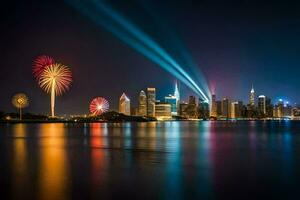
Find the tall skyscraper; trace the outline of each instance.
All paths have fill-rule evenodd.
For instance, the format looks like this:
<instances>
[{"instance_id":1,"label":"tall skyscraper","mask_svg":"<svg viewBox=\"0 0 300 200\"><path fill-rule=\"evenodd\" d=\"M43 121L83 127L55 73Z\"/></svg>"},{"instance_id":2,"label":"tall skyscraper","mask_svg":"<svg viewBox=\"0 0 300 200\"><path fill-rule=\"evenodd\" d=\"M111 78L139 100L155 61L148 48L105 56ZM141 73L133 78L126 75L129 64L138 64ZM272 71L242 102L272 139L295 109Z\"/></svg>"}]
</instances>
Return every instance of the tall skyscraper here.
<instances>
[{"instance_id":1,"label":"tall skyscraper","mask_svg":"<svg viewBox=\"0 0 300 200\"><path fill-rule=\"evenodd\" d=\"M213 94L212 96L211 107L210 112L211 110L210 115L212 117L217 117L217 108L216 95Z\"/></svg>"},{"instance_id":2,"label":"tall skyscraper","mask_svg":"<svg viewBox=\"0 0 300 200\"><path fill-rule=\"evenodd\" d=\"M238 106L238 102L231 102L231 113L230 111L231 115L230 118L234 118L232 119L237 118L236 113L237 108Z\"/></svg>"},{"instance_id":3,"label":"tall skyscraper","mask_svg":"<svg viewBox=\"0 0 300 200\"><path fill-rule=\"evenodd\" d=\"M183 102L179 104L179 115L182 117L188 118L189 117L188 114L188 107L189 105L190 104L186 103Z\"/></svg>"},{"instance_id":4,"label":"tall skyscraper","mask_svg":"<svg viewBox=\"0 0 300 200\"><path fill-rule=\"evenodd\" d=\"M237 102L232 102L231 105L231 109L230 107L231 111L230 114L230 118L236 119L237 118L241 118L242 116L243 102L241 101L235 101Z\"/></svg>"},{"instance_id":5,"label":"tall skyscraper","mask_svg":"<svg viewBox=\"0 0 300 200\"><path fill-rule=\"evenodd\" d=\"M147 88L147 116L151 117L155 117L155 110L156 94L156 89L154 88Z\"/></svg>"},{"instance_id":6,"label":"tall skyscraper","mask_svg":"<svg viewBox=\"0 0 300 200\"><path fill-rule=\"evenodd\" d=\"M266 96L262 95L261 94L258 98L258 110L259 114L265 116L266 114Z\"/></svg>"},{"instance_id":7,"label":"tall skyscraper","mask_svg":"<svg viewBox=\"0 0 300 200\"><path fill-rule=\"evenodd\" d=\"M196 100L195 96L189 96L189 99L187 111L189 118L197 118L197 107Z\"/></svg>"},{"instance_id":8,"label":"tall skyscraper","mask_svg":"<svg viewBox=\"0 0 300 200\"><path fill-rule=\"evenodd\" d=\"M176 116L177 114L177 104L178 102L176 97L172 95L167 96L165 98L165 102L170 104L171 106L171 111L173 116Z\"/></svg>"},{"instance_id":9,"label":"tall skyscraper","mask_svg":"<svg viewBox=\"0 0 300 200\"><path fill-rule=\"evenodd\" d=\"M225 98L224 97L221 104L222 116L222 117L229 118L230 116L230 104L229 99Z\"/></svg>"},{"instance_id":10,"label":"tall skyscraper","mask_svg":"<svg viewBox=\"0 0 300 200\"><path fill-rule=\"evenodd\" d=\"M284 105L283 110L283 117L291 117L292 115L292 107L287 101Z\"/></svg>"},{"instance_id":11,"label":"tall skyscraper","mask_svg":"<svg viewBox=\"0 0 300 200\"><path fill-rule=\"evenodd\" d=\"M250 106L254 108L255 106L255 92L252 84L252 88L250 92L250 101L249 102Z\"/></svg>"},{"instance_id":12,"label":"tall skyscraper","mask_svg":"<svg viewBox=\"0 0 300 200\"><path fill-rule=\"evenodd\" d=\"M270 98L266 97L266 117L272 118L273 116L273 106Z\"/></svg>"},{"instance_id":13,"label":"tall skyscraper","mask_svg":"<svg viewBox=\"0 0 300 200\"><path fill-rule=\"evenodd\" d=\"M217 112L217 116L221 116L222 114L222 101L218 100L220 101L216 101Z\"/></svg>"},{"instance_id":14,"label":"tall skyscraper","mask_svg":"<svg viewBox=\"0 0 300 200\"><path fill-rule=\"evenodd\" d=\"M124 114L126 115L130 115L130 99L125 95L127 94L123 93L120 98L119 101L119 112Z\"/></svg>"},{"instance_id":15,"label":"tall skyscraper","mask_svg":"<svg viewBox=\"0 0 300 200\"><path fill-rule=\"evenodd\" d=\"M142 90L141 89L139 96L139 101L138 114L141 116L146 116L147 114L147 98L146 93Z\"/></svg>"},{"instance_id":16,"label":"tall skyscraper","mask_svg":"<svg viewBox=\"0 0 300 200\"><path fill-rule=\"evenodd\" d=\"M198 104L198 118L203 119L208 119L210 114L209 103L205 101L204 101L201 99L199 99Z\"/></svg>"},{"instance_id":17,"label":"tall skyscraper","mask_svg":"<svg viewBox=\"0 0 300 200\"><path fill-rule=\"evenodd\" d=\"M283 99L280 99L277 105L274 106L273 113L273 117L280 118L282 118L284 113L284 104L282 100Z\"/></svg>"},{"instance_id":18,"label":"tall skyscraper","mask_svg":"<svg viewBox=\"0 0 300 200\"><path fill-rule=\"evenodd\" d=\"M176 112L180 111L179 110L180 96L178 85L177 81L176 80L175 87L174 95L176 99L176 107L177 111Z\"/></svg>"}]
</instances>

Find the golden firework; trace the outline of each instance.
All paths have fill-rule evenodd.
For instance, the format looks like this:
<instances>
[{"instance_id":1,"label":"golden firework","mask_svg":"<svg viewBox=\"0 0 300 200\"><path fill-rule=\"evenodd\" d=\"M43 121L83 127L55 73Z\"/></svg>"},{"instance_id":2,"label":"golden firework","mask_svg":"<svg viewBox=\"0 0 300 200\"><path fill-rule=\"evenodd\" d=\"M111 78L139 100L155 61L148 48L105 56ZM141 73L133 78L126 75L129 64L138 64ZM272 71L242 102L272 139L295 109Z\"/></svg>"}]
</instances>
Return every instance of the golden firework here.
<instances>
[{"instance_id":1,"label":"golden firework","mask_svg":"<svg viewBox=\"0 0 300 200\"><path fill-rule=\"evenodd\" d=\"M61 95L66 91L68 90L72 82L72 74L70 70L67 66L57 63L54 64L46 66L40 75L39 80L39 84L42 89L47 92L51 94L51 114L53 118L55 115L54 111L55 103L55 96L60 95Z\"/></svg>"},{"instance_id":2,"label":"golden firework","mask_svg":"<svg viewBox=\"0 0 300 200\"><path fill-rule=\"evenodd\" d=\"M14 95L12 99L12 103L15 107L19 109L20 121L22 118L22 108L24 108L28 106L29 105L29 101L27 96L23 93L19 93L15 95Z\"/></svg>"}]
</instances>

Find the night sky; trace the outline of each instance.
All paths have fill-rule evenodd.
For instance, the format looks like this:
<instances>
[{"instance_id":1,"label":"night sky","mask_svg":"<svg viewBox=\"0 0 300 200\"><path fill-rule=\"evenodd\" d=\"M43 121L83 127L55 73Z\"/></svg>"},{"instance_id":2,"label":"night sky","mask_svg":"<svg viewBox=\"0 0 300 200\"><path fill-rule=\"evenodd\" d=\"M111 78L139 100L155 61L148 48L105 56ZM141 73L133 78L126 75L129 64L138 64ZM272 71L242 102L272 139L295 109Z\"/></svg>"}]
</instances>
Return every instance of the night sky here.
<instances>
[{"instance_id":1,"label":"night sky","mask_svg":"<svg viewBox=\"0 0 300 200\"><path fill-rule=\"evenodd\" d=\"M263 94L273 99L284 98L293 103L300 102L299 81L300 67L300 3L284 1L280 3L256 1L200 1L196 4L188 1L164 1L158 0L149 2L128 0L121 3L117 1L110 2L112 6L137 24L170 52L173 51L170 33L178 36L187 48L206 78L210 88L214 89L219 99L225 96L232 99L248 101L248 93L253 82L257 95ZM0 42L1 46L0 83L1 87L0 100L0 110L9 112L15 110L11 104L11 97L18 92L24 92L30 97L30 105L25 111L37 113L49 113L50 96L39 88L32 75L32 62L36 56L45 54L51 56L60 62L71 67L74 78L74 82L70 90L62 96L57 98L56 110L58 114L75 114L88 113L88 105L93 97L102 96L108 99L112 108L118 108L118 99L124 91L136 106L139 91L148 87L157 87L157 98L162 98L169 93L173 93L175 78L171 75L118 39L109 32L98 26L62 0L34 1L12 1L8 4L2 4ZM181 94L184 98L194 93L181 83Z\"/></svg>"}]
</instances>

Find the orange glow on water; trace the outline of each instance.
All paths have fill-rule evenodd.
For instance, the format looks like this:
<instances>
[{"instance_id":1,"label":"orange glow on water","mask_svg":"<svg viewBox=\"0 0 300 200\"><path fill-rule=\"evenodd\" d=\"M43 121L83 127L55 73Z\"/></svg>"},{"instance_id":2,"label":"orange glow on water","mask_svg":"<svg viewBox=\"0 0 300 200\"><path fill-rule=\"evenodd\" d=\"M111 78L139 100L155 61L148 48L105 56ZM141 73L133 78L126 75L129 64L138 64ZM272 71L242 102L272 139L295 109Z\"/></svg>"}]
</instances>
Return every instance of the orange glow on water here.
<instances>
[{"instance_id":1,"label":"orange glow on water","mask_svg":"<svg viewBox=\"0 0 300 200\"><path fill-rule=\"evenodd\" d=\"M14 190L19 191L23 191L22 188L23 188L27 178L28 178L28 174L26 173L28 169L27 157L28 157L27 153L26 134L26 125L24 124L15 124L13 128L13 135L14 139L13 148L13 166L12 170L14 175L13 184L13 186ZM14 198L18 199L22 198L22 192L20 193L14 193L13 199Z\"/></svg>"},{"instance_id":2,"label":"orange glow on water","mask_svg":"<svg viewBox=\"0 0 300 200\"><path fill-rule=\"evenodd\" d=\"M91 133L90 138L91 160L91 178L94 183L95 184L99 184L105 181L105 173L107 166L107 161L105 158L105 148L106 144L103 133L103 129L106 127L102 127L100 123L96 123L94 124L90 124L90 129Z\"/></svg>"},{"instance_id":3,"label":"orange glow on water","mask_svg":"<svg viewBox=\"0 0 300 200\"><path fill-rule=\"evenodd\" d=\"M67 163L65 147L66 143L64 135L65 133L64 124L42 124L40 127L40 137L42 137L39 144L41 149L40 155L39 176L39 199L65 199L67 193L66 190L68 188L68 176L69 178L68 169L68 163Z\"/></svg>"}]
</instances>

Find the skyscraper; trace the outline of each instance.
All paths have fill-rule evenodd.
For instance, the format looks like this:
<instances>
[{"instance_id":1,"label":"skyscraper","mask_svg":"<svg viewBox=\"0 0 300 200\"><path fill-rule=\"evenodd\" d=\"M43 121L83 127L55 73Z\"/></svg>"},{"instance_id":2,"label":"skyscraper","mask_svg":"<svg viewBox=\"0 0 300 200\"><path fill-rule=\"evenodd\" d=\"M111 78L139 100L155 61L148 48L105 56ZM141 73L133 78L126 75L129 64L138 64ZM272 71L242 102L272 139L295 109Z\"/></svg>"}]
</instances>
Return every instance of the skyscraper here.
<instances>
[{"instance_id":1,"label":"skyscraper","mask_svg":"<svg viewBox=\"0 0 300 200\"><path fill-rule=\"evenodd\" d=\"M170 104L171 106L171 111L173 116L176 116L177 114L177 104L178 102L176 97L172 95L167 96L165 98L165 102Z\"/></svg>"},{"instance_id":2,"label":"skyscraper","mask_svg":"<svg viewBox=\"0 0 300 200\"><path fill-rule=\"evenodd\" d=\"M123 93L120 98L119 101L119 112L124 114L126 115L130 115L130 99L125 95L127 94Z\"/></svg>"},{"instance_id":3,"label":"skyscraper","mask_svg":"<svg viewBox=\"0 0 300 200\"><path fill-rule=\"evenodd\" d=\"M258 98L258 110L259 114L265 116L266 114L266 96L262 95L261 94Z\"/></svg>"},{"instance_id":4,"label":"skyscraper","mask_svg":"<svg viewBox=\"0 0 300 200\"><path fill-rule=\"evenodd\" d=\"M221 105L222 115L222 117L229 118L230 116L230 103L228 99L227 98L223 98Z\"/></svg>"},{"instance_id":5,"label":"skyscraper","mask_svg":"<svg viewBox=\"0 0 300 200\"><path fill-rule=\"evenodd\" d=\"M188 118L189 117L188 114L188 105L189 107L188 103L183 102L179 104L179 115L182 117Z\"/></svg>"},{"instance_id":6,"label":"skyscraper","mask_svg":"<svg viewBox=\"0 0 300 200\"><path fill-rule=\"evenodd\" d=\"M189 96L189 99L187 111L189 118L197 118L197 107L196 100L195 96Z\"/></svg>"},{"instance_id":7,"label":"skyscraper","mask_svg":"<svg viewBox=\"0 0 300 200\"><path fill-rule=\"evenodd\" d=\"M292 115L292 106L287 102L286 102L283 107L283 117L291 117Z\"/></svg>"},{"instance_id":8,"label":"skyscraper","mask_svg":"<svg viewBox=\"0 0 300 200\"><path fill-rule=\"evenodd\" d=\"M284 104L282 100L283 99L280 99L277 105L274 106L273 113L273 117L280 118L282 118L284 113L282 112L284 112L283 107L284 109Z\"/></svg>"},{"instance_id":9,"label":"skyscraper","mask_svg":"<svg viewBox=\"0 0 300 200\"><path fill-rule=\"evenodd\" d=\"M217 112L217 116L221 116L222 114L222 103L219 99L219 101L216 101L216 105L217 109L216 108Z\"/></svg>"},{"instance_id":10,"label":"skyscraper","mask_svg":"<svg viewBox=\"0 0 300 200\"><path fill-rule=\"evenodd\" d=\"M213 94L212 97L211 106L211 110L210 115L211 117L215 117L216 119L217 115L217 108L216 95Z\"/></svg>"},{"instance_id":11,"label":"skyscraper","mask_svg":"<svg viewBox=\"0 0 300 200\"><path fill-rule=\"evenodd\" d=\"M252 88L250 92L250 101L249 102L250 106L254 108L255 106L255 92L252 84Z\"/></svg>"},{"instance_id":12,"label":"skyscraper","mask_svg":"<svg viewBox=\"0 0 300 200\"><path fill-rule=\"evenodd\" d=\"M231 111L230 114L230 118L236 119L237 118L241 118L242 116L243 102L241 101L235 101L237 102L232 102L231 105L231 109L230 107Z\"/></svg>"},{"instance_id":13,"label":"skyscraper","mask_svg":"<svg viewBox=\"0 0 300 200\"><path fill-rule=\"evenodd\" d=\"M147 116L151 117L155 117L155 110L156 94L156 89L154 88L147 88Z\"/></svg>"},{"instance_id":14,"label":"skyscraper","mask_svg":"<svg viewBox=\"0 0 300 200\"><path fill-rule=\"evenodd\" d=\"M210 111L209 107L209 103L205 101L204 101L201 99L199 99L198 104L198 118L203 119L208 119L209 117Z\"/></svg>"},{"instance_id":15,"label":"skyscraper","mask_svg":"<svg viewBox=\"0 0 300 200\"><path fill-rule=\"evenodd\" d=\"M230 111L231 115L230 118L234 118L232 119L237 118L236 113L238 106L238 102L231 102L231 113Z\"/></svg>"},{"instance_id":16,"label":"skyscraper","mask_svg":"<svg viewBox=\"0 0 300 200\"><path fill-rule=\"evenodd\" d=\"M142 90L141 89L139 96L139 101L138 114L141 116L146 116L147 114L147 100L146 93Z\"/></svg>"},{"instance_id":17,"label":"skyscraper","mask_svg":"<svg viewBox=\"0 0 300 200\"><path fill-rule=\"evenodd\" d=\"M273 116L273 106L270 98L266 97L266 117L272 118Z\"/></svg>"},{"instance_id":18,"label":"skyscraper","mask_svg":"<svg viewBox=\"0 0 300 200\"><path fill-rule=\"evenodd\" d=\"M179 110L180 96L178 85L177 81L176 80L175 87L174 95L176 99L176 107L177 111L176 112L180 111Z\"/></svg>"}]
</instances>

